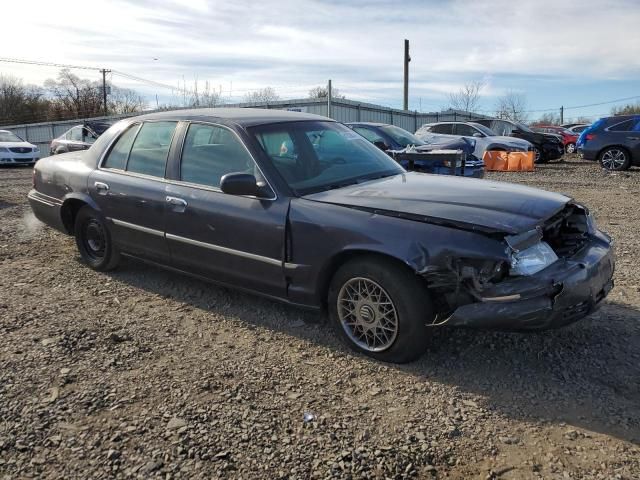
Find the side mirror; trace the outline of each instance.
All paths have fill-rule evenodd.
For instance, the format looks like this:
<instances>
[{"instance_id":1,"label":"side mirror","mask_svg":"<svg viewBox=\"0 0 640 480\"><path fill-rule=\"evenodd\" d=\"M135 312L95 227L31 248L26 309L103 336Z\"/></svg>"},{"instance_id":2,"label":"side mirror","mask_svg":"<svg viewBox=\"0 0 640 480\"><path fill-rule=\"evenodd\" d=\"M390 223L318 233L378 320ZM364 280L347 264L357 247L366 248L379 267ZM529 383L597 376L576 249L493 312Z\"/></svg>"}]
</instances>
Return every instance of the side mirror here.
<instances>
[{"instance_id":1,"label":"side mirror","mask_svg":"<svg viewBox=\"0 0 640 480\"><path fill-rule=\"evenodd\" d=\"M386 151L389 149L389 145L388 145L383 141L378 140L373 143L375 146L384 151Z\"/></svg>"},{"instance_id":2,"label":"side mirror","mask_svg":"<svg viewBox=\"0 0 640 480\"><path fill-rule=\"evenodd\" d=\"M255 176L251 174L243 173L230 173L225 175L221 178L220 187L223 193L234 195L238 195L257 196L259 192L259 188Z\"/></svg>"},{"instance_id":3,"label":"side mirror","mask_svg":"<svg viewBox=\"0 0 640 480\"><path fill-rule=\"evenodd\" d=\"M480 138L486 137L485 136L485 135L479 132L475 132L474 134L473 132L473 137Z\"/></svg>"}]
</instances>

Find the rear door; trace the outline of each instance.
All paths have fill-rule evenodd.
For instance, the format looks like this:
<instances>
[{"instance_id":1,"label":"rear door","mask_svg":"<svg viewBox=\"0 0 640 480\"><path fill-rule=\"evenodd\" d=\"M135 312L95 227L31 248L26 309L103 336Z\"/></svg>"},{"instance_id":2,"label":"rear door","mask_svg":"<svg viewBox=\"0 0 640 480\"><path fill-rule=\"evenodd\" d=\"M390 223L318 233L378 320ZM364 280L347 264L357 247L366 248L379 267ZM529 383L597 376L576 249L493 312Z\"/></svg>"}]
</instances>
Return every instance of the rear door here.
<instances>
[{"instance_id":1,"label":"rear door","mask_svg":"<svg viewBox=\"0 0 640 480\"><path fill-rule=\"evenodd\" d=\"M179 160L179 165L168 184L166 194L166 235L173 265L177 268L208 277L216 281L258 291L272 296L285 297L286 285L283 269L285 242L285 227L289 202L287 198L277 198L273 192L263 198L225 194L220 189L221 177L226 174L240 172L253 174L261 183L265 180L254 159L237 134L230 128L223 125L193 122L188 125ZM277 146L283 151L293 146L282 143Z\"/></svg>"},{"instance_id":2,"label":"rear door","mask_svg":"<svg viewBox=\"0 0 640 480\"><path fill-rule=\"evenodd\" d=\"M636 162L640 162L640 117L635 117L615 124L607 128L608 133L607 138L607 143L611 145L612 144L624 145L632 153L632 159Z\"/></svg>"},{"instance_id":3,"label":"rear door","mask_svg":"<svg viewBox=\"0 0 640 480\"><path fill-rule=\"evenodd\" d=\"M134 123L122 132L108 150L99 167L89 177L89 189L92 197L98 204L109 223L115 243L125 252L163 263L169 262L168 246L164 237L165 224L166 182L164 178L167 160L177 122L162 121L156 122Z\"/></svg>"}]
</instances>

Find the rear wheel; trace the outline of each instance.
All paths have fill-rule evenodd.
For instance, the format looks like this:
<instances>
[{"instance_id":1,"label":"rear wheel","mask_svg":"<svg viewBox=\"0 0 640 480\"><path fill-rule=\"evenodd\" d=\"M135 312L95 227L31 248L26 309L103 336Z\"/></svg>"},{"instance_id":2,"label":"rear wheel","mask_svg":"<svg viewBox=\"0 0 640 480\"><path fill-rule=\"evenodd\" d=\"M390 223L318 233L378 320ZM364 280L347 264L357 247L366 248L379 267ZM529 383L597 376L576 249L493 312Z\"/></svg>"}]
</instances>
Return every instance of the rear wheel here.
<instances>
[{"instance_id":1,"label":"rear wheel","mask_svg":"<svg viewBox=\"0 0 640 480\"><path fill-rule=\"evenodd\" d=\"M106 271L114 269L119 262L120 258L119 252L114 246L109 232L101 215L89 206L85 205L78 212L75 222L74 230L77 247L84 261L93 269L99 271Z\"/></svg>"},{"instance_id":2,"label":"rear wheel","mask_svg":"<svg viewBox=\"0 0 640 480\"><path fill-rule=\"evenodd\" d=\"M600 165L605 169L615 171L627 170L630 166L630 155L625 149L618 147L609 147L600 154L599 161Z\"/></svg>"},{"instance_id":3,"label":"rear wheel","mask_svg":"<svg viewBox=\"0 0 640 480\"><path fill-rule=\"evenodd\" d=\"M565 150L566 153L571 154L575 153L576 149L576 147L575 143L570 143L566 145Z\"/></svg>"},{"instance_id":4,"label":"rear wheel","mask_svg":"<svg viewBox=\"0 0 640 480\"><path fill-rule=\"evenodd\" d=\"M342 266L335 274L330 285L328 298L331 323L336 332L352 349L382 361L401 363L412 361L420 356L426 350L428 335L427 323L433 320L433 312L428 292L424 285L414 273L390 260L372 256L355 259Z\"/></svg>"}]
</instances>

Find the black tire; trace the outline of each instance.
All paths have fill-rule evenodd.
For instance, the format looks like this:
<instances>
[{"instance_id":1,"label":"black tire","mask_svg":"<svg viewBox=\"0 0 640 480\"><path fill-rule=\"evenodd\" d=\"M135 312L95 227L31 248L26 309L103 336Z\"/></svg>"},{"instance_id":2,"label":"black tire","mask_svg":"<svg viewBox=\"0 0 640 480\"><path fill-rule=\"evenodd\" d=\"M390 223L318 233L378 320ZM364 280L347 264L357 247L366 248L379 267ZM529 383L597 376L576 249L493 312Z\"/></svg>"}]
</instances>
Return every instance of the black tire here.
<instances>
[{"instance_id":1,"label":"black tire","mask_svg":"<svg viewBox=\"0 0 640 480\"><path fill-rule=\"evenodd\" d=\"M534 157L534 163L537 164L543 164L548 162L548 160L544 154L544 152L538 147L534 145L533 147Z\"/></svg>"},{"instance_id":2,"label":"black tire","mask_svg":"<svg viewBox=\"0 0 640 480\"><path fill-rule=\"evenodd\" d=\"M88 266L97 271L108 271L116 268L120 260L120 255L113 244L110 233L102 216L88 205L84 205L78 212L75 220L74 231L77 247L83 259Z\"/></svg>"},{"instance_id":3,"label":"black tire","mask_svg":"<svg viewBox=\"0 0 640 480\"><path fill-rule=\"evenodd\" d=\"M429 328L427 324L433 320L434 314L428 291L421 279L407 268L391 260L375 256L364 256L349 261L339 268L332 278L328 294L328 307L331 324L335 331L347 345L356 351L385 362L403 363L415 360L423 354L427 346ZM363 296L358 297L361 303L357 303L355 298L346 293L357 282L368 282L381 288L379 295L368 298L378 298L380 304L371 310ZM370 333L374 327L381 335L385 335L386 344L378 346L377 350L362 345L369 336L363 332L366 327ZM382 322L386 322L385 315L391 315L395 320L395 334L382 332L392 330L390 322L382 326ZM342 322L342 318L351 319L355 322L367 322L366 326L355 325L349 326ZM385 298L384 293L392 304L383 308L387 303L380 300ZM380 308L394 309L392 313L382 313ZM375 336L372 341L383 340ZM362 335L359 340L354 338L358 335ZM359 315L356 319L356 307ZM348 309L353 305L353 310Z\"/></svg>"},{"instance_id":4,"label":"black tire","mask_svg":"<svg viewBox=\"0 0 640 480\"><path fill-rule=\"evenodd\" d=\"M607 170L614 171L619 171L628 170L631 165L631 157L628 151L622 147L615 146L607 148L601 152L598 158L601 167Z\"/></svg>"}]
</instances>

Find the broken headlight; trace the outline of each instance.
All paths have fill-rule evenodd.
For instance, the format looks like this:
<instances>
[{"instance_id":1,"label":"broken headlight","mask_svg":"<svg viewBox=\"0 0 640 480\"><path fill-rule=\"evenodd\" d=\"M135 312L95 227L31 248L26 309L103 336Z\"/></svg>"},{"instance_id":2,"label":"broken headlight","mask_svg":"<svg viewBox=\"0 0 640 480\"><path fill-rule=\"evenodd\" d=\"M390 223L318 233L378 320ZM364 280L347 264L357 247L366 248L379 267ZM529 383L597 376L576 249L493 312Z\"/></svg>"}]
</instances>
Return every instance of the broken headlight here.
<instances>
[{"instance_id":1,"label":"broken headlight","mask_svg":"<svg viewBox=\"0 0 640 480\"><path fill-rule=\"evenodd\" d=\"M516 276L527 276L532 275L542 270L558 260L557 255L547 243L542 241L530 247L512 254L512 259L511 263L510 274Z\"/></svg>"}]
</instances>

